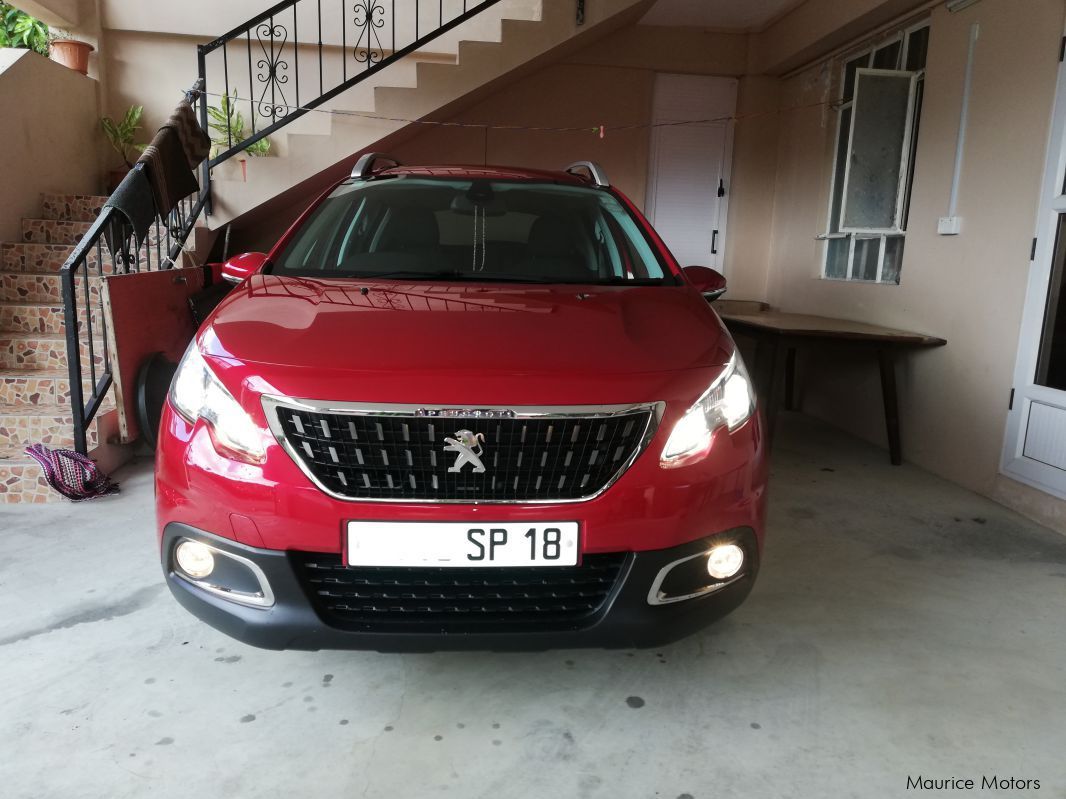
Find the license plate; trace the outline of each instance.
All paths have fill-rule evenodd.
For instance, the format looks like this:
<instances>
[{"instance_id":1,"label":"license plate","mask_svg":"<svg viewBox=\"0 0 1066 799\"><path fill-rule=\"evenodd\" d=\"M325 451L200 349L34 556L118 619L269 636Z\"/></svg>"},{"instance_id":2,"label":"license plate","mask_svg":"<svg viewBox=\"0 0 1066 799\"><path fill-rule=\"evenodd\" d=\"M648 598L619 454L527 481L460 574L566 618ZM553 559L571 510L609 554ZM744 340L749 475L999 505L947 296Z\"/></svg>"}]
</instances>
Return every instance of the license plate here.
<instances>
[{"instance_id":1,"label":"license plate","mask_svg":"<svg viewBox=\"0 0 1066 799\"><path fill-rule=\"evenodd\" d=\"M352 566L430 567L574 566L578 563L578 522L501 523L435 522L428 523L402 522L363 522L353 521L348 523L348 564Z\"/></svg>"}]
</instances>

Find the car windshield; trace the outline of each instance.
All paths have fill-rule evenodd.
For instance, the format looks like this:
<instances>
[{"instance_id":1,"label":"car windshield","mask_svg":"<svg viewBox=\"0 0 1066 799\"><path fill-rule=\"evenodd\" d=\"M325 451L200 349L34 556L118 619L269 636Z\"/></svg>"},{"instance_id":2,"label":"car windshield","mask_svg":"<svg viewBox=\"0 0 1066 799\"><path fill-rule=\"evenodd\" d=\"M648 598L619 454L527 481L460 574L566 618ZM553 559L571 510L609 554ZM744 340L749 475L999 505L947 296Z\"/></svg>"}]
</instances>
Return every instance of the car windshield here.
<instances>
[{"instance_id":1,"label":"car windshield","mask_svg":"<svg viewBox=\"0 0 1066 799\"><path fill-rule=\"evenodd\" d=\"M676 279L665 269L635 219L615 196L604 190L529 181L453 180L400 176L383 179L345 183L324 200L288 244L269 270L276 274L307 277L418 279L594 284L632 283L676 285Z\"/></svg>"}]
</instances>

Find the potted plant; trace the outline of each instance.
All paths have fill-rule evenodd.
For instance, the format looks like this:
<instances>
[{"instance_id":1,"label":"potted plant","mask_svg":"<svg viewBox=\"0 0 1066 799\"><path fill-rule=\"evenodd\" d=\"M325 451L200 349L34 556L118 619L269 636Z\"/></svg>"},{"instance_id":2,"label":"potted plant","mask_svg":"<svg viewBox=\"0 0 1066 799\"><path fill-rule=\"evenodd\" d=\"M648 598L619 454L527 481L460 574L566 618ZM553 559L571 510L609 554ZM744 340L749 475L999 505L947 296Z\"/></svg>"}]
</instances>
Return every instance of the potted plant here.
<instances>
[{"instance_id":1,"label":"potted plant","mask_svg":"<svg viewBox=\"0 0 1066 799\"><path fill-rule=\"evenodd\" d=\"M141 129L140 123L143 113L143 106L136 105L130 107L118 121L107 115L100 120L103 131L112 147L122 158L124 166L117 169L110 170L108 174L108 191L112 193L117 186L133 166L131 158L131 150L140 152L146 147L142 144L134 144L133 140L137 131Z\"/></svg>"},{"instance_id":2,"label":"potted plant","mask_svg":"<svg viewBox=\"0 0 1066 799\"><path fill-rule=\"evenodd\" d=\"M84 75L88 73L89 54L96 49L90 44L72 38L67 31L53 31L50 41L49 56L52 60Z\"/></svg>"},{"instance_id":3,"label":"potted plant","mask_svg":"<svg viewBox=\"0 0 1066 799\"><path fill-rule=\"evenodd\" d=\"M208 107L208 125L210 137L212 142L211 157L216 157L219 153L244 140L251 134L246 130L243 116L235 106L239 98L235 89L231 95L226 94L220 97L219 105ZM248 146L236 160L240 162L243 180L247 181L247 159L242 156L260 157L268 155L271 145L269 138L263 138Z\"/></svg>"},{"instance_id":4,"label":"potted plant","mask_svg":"<svg viewBox=\"0 0 1066 799\"><path fill-rule=\"evenodd\" d=\"M29 49L42 55L47 56L49 52L49 30L46 24L4 2L0 2L0 47Z\"/></svg>"}]
</instances>

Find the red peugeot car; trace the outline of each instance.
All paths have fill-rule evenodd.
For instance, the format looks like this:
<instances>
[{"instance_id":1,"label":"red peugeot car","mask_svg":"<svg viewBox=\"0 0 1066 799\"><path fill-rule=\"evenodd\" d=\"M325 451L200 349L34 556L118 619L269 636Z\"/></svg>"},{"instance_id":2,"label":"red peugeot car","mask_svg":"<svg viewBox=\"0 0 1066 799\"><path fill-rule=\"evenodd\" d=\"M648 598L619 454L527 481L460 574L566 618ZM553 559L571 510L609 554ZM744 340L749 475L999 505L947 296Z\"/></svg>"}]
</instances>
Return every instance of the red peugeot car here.
<instances>
[{"instance_id":1,"label":"red peugeot car","mask_svg":"<svg viewBox=\"0 0 1066 799\"><path fill-rule=\"evenodd\" d=\"M161 422L156 470L160 555L167 582L179 602L206 622L243 642L266 648L411 650L650 646L683 637L735 608L750 592L759 566L765 510L766 457L762 426L742 357L707 299L724 291L724 278L706 267L680 267L640 212L588 161L559 172L487 167L406 167L369 154L351 175L318 200L267 254L240 255L223 266L223 276L238 283L204 323L177 370Z\"/></svg>"}]
</instances>

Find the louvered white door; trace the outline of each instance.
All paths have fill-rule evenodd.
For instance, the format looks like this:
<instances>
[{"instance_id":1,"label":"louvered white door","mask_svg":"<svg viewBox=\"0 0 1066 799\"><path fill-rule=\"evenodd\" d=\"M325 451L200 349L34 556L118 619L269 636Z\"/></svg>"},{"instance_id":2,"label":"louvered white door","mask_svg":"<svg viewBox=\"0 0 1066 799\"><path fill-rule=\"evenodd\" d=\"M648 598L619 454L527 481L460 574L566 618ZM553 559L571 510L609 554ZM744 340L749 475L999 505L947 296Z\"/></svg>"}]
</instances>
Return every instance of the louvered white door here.
<instances>
[{"instance_id":1,"label":"louvered white door","mask_svg":"<svg viewBox=\"0 0 1066 799\"><path fill-rule=\"evenodd\" d=\"M646 209L649 218L682 266L701 265L723 270L732 149L733 121L736 105L737 81L733 79L684 75L660 74L656 79L653 120L657 126L653 129Z\"/></svg>"}]
</instances>

